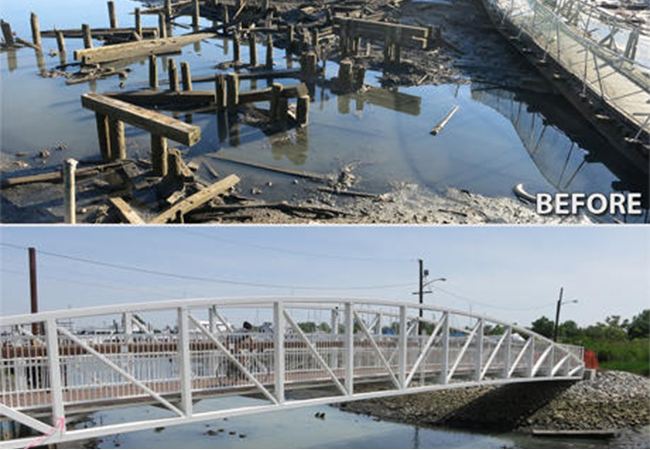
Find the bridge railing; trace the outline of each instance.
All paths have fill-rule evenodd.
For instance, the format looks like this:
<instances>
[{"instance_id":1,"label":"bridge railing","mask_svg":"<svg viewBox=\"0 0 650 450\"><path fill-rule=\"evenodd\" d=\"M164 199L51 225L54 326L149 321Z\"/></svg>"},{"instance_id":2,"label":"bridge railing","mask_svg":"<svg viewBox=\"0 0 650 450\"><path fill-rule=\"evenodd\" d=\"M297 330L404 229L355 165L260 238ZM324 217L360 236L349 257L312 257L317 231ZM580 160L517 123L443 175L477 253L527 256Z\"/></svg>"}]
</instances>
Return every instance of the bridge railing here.
<instances>
[{"instance_id":1,"label":"bridge railing","mask_svg":"<svg viewBox=\"0 0 650 450\"><path fill-rule=\"evenodd\" d=\"M634 138L647 137L650 133L650 57L650 37L642 33L636 28L611 19L607 20L599 10L577 0L485 0L487 7L504 23L512 23L519 31L519 36L526 33L544 52L544 61L551 57L582 84L582 94L592 93L605 100L639 129Z\"/></svg>"},{"instance_id":2,"label":"bridge railing","mask_svg":"<svg viewBox=\"0 0 650 450\"><path fill-rule=\"evenodd\" d=\"M271 298L226 300L206 299L80 309L0 318L0 414L44 433L60 419L76 412L145 404L159 404L168 415L162 419L144 423L94 427L90 430L58 430L51 442L159 426L303 405L325 403L473 385L554 380L579 379L584 368L579 347L559 345L524 328L496 319L454 310L423 306L422 318L418 305L376 300ZM242 410L230 408L198 412L193 404L206 397L261 393L260 406ZM254 315L255 329L244 332L232 326L231 321L251 320ZM291 391L317 388L308 399L294 400Z\"/></svg>"}]
</instances>

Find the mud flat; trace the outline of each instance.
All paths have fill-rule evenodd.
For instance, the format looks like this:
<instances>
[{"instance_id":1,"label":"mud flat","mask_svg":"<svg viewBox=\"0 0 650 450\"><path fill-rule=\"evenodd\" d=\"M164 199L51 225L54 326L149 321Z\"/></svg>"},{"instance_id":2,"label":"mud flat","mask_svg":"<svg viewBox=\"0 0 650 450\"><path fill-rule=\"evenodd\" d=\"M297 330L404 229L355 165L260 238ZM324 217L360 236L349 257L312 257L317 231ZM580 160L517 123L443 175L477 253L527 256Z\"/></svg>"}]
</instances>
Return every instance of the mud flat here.
<instances>
[{"instance_id":1,"label":"mud flat","mask_svg":"<svg viewBox=\"0 0 650 450\"><path fill-rule=\"evenodd\" d=\"M650 442L650 380L645 377L617 371L599 372L594 381L535 383L535 388L525 384L516 384L507 386L466 388L340 404L342 410L373 416L379 419L430 426L447 426L504 432L514 431L529 432L536 430L600 430L613 431L616 436L611 445L622 446L647 447Z\"/></svg>"}]
</instances>

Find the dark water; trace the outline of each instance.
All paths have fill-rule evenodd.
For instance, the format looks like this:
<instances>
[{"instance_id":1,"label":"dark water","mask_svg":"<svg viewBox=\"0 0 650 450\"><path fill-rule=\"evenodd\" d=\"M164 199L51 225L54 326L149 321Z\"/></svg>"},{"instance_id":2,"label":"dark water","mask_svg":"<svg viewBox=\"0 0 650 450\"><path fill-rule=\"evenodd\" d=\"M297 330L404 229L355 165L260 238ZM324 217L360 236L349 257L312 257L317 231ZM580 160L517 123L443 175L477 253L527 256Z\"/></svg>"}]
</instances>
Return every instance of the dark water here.
<instances>
[{"instance_id":1,"label":"dark water","mask_svg":"<svg viewBox=\"0 0 650 450\"><path fill-rule=\"evenodd\" d=\"M299 137L293 130L269 137L256 128L241 125L239 145L219 141L216 116L208 114L192 114L191 121L202 128L202 140L188 151L189 159L219 152L228 156L322 173L337 173L345 164L358 163L359 189L384 193L394 181L415 182L435 192L452 186L491 196L512 196L512 186L522 182L529 192L610 192L620 190L648 191L647 181L639 172L610 150L586 122L564 110L567 106L563 101L533 95L523 96L474 84L453 85L400 88L399 93L420 104L414 113L399 112L347 96L339 97L317 86L311 110L309 128ZM38 169L58 167L65 158L97 159L99 153L92 113L81 108L79 96L88 91L102 92L120 90L120 81L117 77L67 87L63 78L43 78L38 74L59 64L59 56L48 54L57 47L54 39L44 39L44 54L28 48L0 55L0 144L2 152L12 156L22 151L29 155L23 159ZM107 9L104 0L1 0L1 13L21 38L30 39L29 12L34 10L39 16L42 30L54 28L78 28L82 22L95 27L108 27ZM219 173L241 173L243 190L273 181L275 188L263 190L267 200L286 199L297 193L289 178L206 158ZM231 59L232 49L228 41L216 39L185 48L175 59L190 62L193 76L214 74L216 63ZM149 157L149 136L132 127L126 127L128 156ZM132 65L123 89L137 89L147 85L148 67L141 61ZM133 26L132 9L140 3L127 0L117 0L119 25ZM441 134L434 137L428 132L457 103L461 108ZM52 150L52 156L44 162L34 156L44 149L53 149L63 143L67 150ZM67 39L68 61L72 61L72 51L82 46L81 39ZM276 68L286 68L285 52L276 50ZM368 72L365 81L376 86L380 73ZM157 20L152 16L143 16L143 26L157 26ZM336 75L337 65L330 62L327 66L327 77ZM194 89L213 89L212 83L195 85ZM248 61L247 46L242 46L242 60ZM258 50L260 61L264 58L265 50L261 45ZM252 88L249 82L242 82L242 89ZM167 58L159 58L161 71ZM266 87L266 81L259 81L257 87ZM176 28L175 35L189 31ZM180 18L179 22L188 24L189 18ZM180 119L191 120L182 113Z\"/></svg>"},{"instance_id":2,"label":"dark water","mask_svg":"<svg viewBox=\"0 0 650 450\"><path fill-rule=\"evenodd\" d=\"M240 417L236 417L161 429L142 431L103 437L96 444L98 448L322 448L548 448L605 448L612 444L608 441L583 439L567 440L535 438L524 433L510 433L494 434L435 428L427 428L376 420L370 417L344 412L329 406L318 406ZM126 410L101 412L92 416L95 423L104 425L122 422L126 417L130 420L147 420L157 418L161 413L159 408L143 407ZM256 405L260 401L241 397L227 400L205 400L194 406L199 410L206 410L210 407L243 406ZM316 412L326 412L324 420L315 417ZM207 434L208 430L218 431L225 430L214 435Z\"/></svg>"}]
</instances>

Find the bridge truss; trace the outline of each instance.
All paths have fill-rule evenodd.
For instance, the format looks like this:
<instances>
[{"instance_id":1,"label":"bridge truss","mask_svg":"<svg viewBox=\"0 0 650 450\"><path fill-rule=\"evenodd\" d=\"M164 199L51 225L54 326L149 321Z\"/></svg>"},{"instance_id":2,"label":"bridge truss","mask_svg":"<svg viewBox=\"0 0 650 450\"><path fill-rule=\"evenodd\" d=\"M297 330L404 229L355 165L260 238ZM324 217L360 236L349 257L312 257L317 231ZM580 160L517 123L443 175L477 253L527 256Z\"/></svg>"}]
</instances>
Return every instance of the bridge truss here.
<instances>
[{"instance_id":1,"label":"bridge truss","mask_svg":"<svg viewBox=\"0 0 650 450\"><path fill-rule=\"evenodd\" d=\"M307 406L481 385L581 379L584 368L582 347L557 344L536 333L501 320L450 309L388 301L363 299L275 297L259 298L179 300L86 308L0 318L0 420L12 420L32 429L35 435L49 435L41 444L56 443L153 428ZM73 417L110 408L130 407L146 404L160 406L160 418L77 429L66 426ZM250 395L259 399L259 405L240 407L201 406L201 399ZM259 326L247 334L236 331L229 320L252 321ZM16 447L30 444L34 437L0 441L0 447Z\"/></svg>"}]
</instances>

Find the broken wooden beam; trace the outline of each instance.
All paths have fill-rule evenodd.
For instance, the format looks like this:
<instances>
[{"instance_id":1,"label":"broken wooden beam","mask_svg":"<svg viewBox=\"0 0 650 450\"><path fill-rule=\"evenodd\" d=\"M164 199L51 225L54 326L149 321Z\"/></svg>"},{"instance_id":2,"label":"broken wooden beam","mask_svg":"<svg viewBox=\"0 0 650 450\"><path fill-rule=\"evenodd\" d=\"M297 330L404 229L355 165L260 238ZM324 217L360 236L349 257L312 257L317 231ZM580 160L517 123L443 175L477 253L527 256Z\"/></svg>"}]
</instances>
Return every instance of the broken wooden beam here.
<instances>
[{"instance_id":1,"label":"broken wooden beam","mask_svg":"<svg viewBox=\"0 0 650 450\"><path fill-rule=\"evenodd\" d=\"M145 130L149 132L189 146L193 145L200 140L201 130L199 127L187 124L183 122L156 112L103 95L91 93L86 93L81 96L82 106L93 111L107 116L112 119L121 121Z\"/></svg>"},{"instance_id":2,"label":"broken wooden beam","mask_svg":"<svg viewBox=\"0 0 650 450\"><path fill-rule=\"evenodd\" d=\"M198 33L188 35L147 40L79 50L75 51L74 55L75 59L85 64L94 64L141 56L145 56L169 53L178 50L187 45L216 36L214 33Z\"/></svg>"},{"instance_id":3,"label":"broken wooden beam","mask_svg":"<svg viewBox=\"0 0 650 450\"><path fill-rule=\"evenodd\" d=\"M120 218L124 221L129 224L138 225L142 225L147 224L142 218L125 200L120 197L113 197L108 200L116 210Z\"/></svg>"},{"instance_id":4,"label":"broken wooden beam","mask_svg":"<svg viewBox=\"0 0 650 450\"><path fill-rule=\"evenodd\" d=\"M32 175L21 176L10 178L2 178L2 187L6 188L14 186L44 182L52 182L54 183L62 181L62 173L60 169L55 171ZM95 175L104 170L120 166L125 163L123 161L117 161L83 168L75 170L77 178L88 176Z\"/></svg>"},{"instance_id":5,"label":"broken wooden beam","mask_svg":"<svg viewBox=\"0 0 650 450\"><path fill-rule=\"evenodd\" d=\"M255 162L251 162L232 157L225 156L216 154L218 155L206 155L216 159L233 163L270 171L287 175L308 179L320 181L328 181L331 179L328 175L280 167L281 166L269 165Z\"/></svg>"},{"instance_id":6,"label":"broken wooden beam","mask_svg":"<svg viewBox=\"0 0 650 450\"><path fill-rule=\"evenodd\" d=\"M140 106L155 106L159 107L168 106L176 106L189 105L198 107L215 103L215 91L202 90L184 91L175 92L171 91L161 91L154 89L146 89L137 91L113 91L104 93L105 96Z\"/></svg>"},{"instance_id":7,"label":"broken wooden beam","mask_svg":"<svg viewBox=\"0 0 650 450\"><path fill-rule=\"evenodd\" d=\"M391 36L395 44L403 46L416 46L425 49L429 38L429 29L423 27L370 20L353 18L335 17L334 20L336 30L340 33L344 29L345 39L353 39L359 37L384 42L387 36Z\"/></svg>"},{"instance_id":8,"label":"broken wooden beam","mask_svg":"<svg viewBox=\"0 0 650 450\"><path fill-rule=\"evenodd\" d=\"M134 32L138 33L143 38L149 39L158 37L158 29L154 27L140 27L140 32L136 23L136 27L132 28L123 28L117 29L103 28L89 29L92 38L100 40L105 40L109 38L114 38L118 37L123 38L130 38ZM83 29L71 29L53 30L45 30L40 34L45 38L55 38L57 32L62 33L65 38L77 39L85 37ZM138 16L136 13L136 20Z\"/></svg>"},{"instance_id":9,"label":"broken wooden beam","mask_svg":"<svg viewBox=\"0 0 650 450\"><path fill-rule=\"evenodd\" d=\"M163 224L172 221L178 216L182 216L208 202L217 196L226 192L241 180L238 176L231 174L208 187L199 191L163 212L149 222L151 224Z\"/></svg>"}]
</instances>

